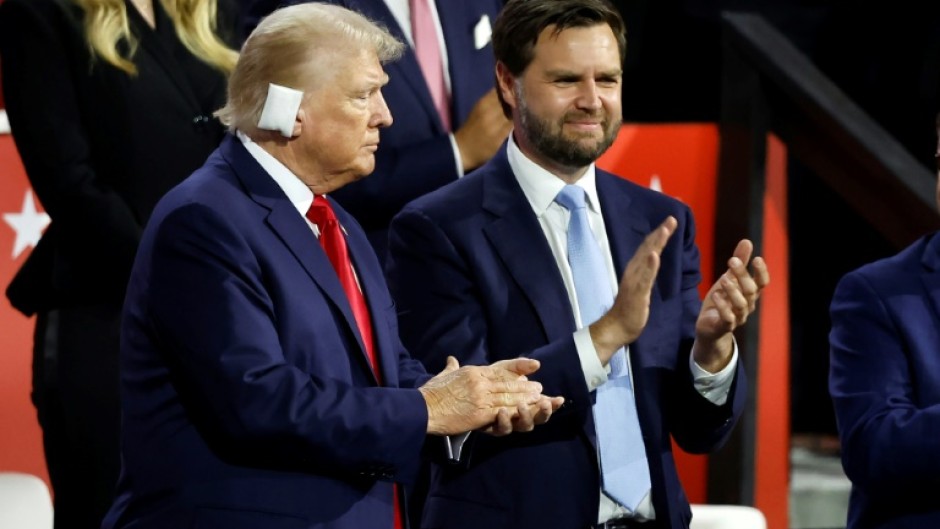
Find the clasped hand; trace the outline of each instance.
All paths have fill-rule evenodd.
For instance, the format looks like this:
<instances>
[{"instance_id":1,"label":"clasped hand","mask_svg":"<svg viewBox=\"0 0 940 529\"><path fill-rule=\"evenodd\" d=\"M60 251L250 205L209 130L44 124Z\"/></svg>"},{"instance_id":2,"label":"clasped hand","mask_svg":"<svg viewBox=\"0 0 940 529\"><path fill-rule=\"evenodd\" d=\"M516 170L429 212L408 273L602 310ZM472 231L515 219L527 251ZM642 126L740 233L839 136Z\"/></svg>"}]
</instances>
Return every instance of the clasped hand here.
<instances>
[{"instance_id":1,"label":"clasped hand","mask_svg":"<svg viewBox=\"0 0 940 529\"><path fill-rule=\"evenodd\" d=\"M542 386L537 382L529 381L526 376L537 371L540 362L532 359L521 358L496 362L488 366L460 366L455 357L448 357L446 368L419 389L426 401L429 415L428 433L435 435L453 435L475 430L480 430L493 435L505 435L515 431L531 431L536 425L543 424L563 403L563 397L549 397L541 394Z\"/></svg>"}]
</instances>

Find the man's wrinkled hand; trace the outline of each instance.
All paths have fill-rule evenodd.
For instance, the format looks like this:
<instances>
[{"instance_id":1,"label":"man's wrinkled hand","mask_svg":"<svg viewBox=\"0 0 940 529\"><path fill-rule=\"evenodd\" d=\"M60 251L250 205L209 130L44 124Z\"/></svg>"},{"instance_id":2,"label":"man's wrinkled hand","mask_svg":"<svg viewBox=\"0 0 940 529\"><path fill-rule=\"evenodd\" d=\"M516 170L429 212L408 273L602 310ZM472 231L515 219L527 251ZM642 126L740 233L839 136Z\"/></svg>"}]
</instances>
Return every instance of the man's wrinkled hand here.
<instances>
[{"instance_id":1,"label":"man's wrinkled hand","mask_svg":"<svg viewBox=\"0 0 940 529\"><path fill-rule=\"evenodd\" d=\"M469 366L461 367L455 358L449 356L444 369L419 389L427 402L429 416L427 433L437 435L452 435L479 429L498 435L503 435L512 431L529 431L536 425L547 421L551 414L561 403L561 398L551 399L542 395L542 384L527 380L526 375L533 373L540 367L538 361L522 358L497 362L489 366Z\"/></svg>"}]
</instances>

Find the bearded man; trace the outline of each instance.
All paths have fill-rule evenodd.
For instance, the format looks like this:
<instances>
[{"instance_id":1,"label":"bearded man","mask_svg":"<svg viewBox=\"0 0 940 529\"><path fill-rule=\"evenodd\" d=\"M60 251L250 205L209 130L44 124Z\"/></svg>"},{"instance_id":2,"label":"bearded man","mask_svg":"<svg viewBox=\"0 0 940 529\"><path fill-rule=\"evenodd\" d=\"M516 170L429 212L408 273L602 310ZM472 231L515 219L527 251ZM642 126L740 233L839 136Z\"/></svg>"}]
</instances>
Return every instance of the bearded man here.
<instances>
[{"instance_id":1,"label":"bearded man","mask_svg":"<svg viewBox=\"0 0 940 529\"><path fill-rule=\"evenodd\" d=\"M742 239L728 262L728 267L702 300L697 292L701 278L692 212L683 203L595 168L594 161L611 145L621 125L621 88L625 41L623 20L605 0L509 0L497 19L493 37L499 96L514 129L503 147L487 165L460 180L409 204L392 222L387 273L399 311L402 338L412 353L433 371L442 368L449 353L465 364L485 365L497 360L524 356L540 360L541 369L529 377L542 383L545 393L564 396L565 404L547 425L527 435L495 438L470 433L462 447L461 464L434 464L421 528L688 528L692 513L676 472L670 437L691 453L707 453L723 445L745 405L746 380L732 332L747 320L770 276L763 258L753 256L753 243Z\"/></svg>"}]
</instances>

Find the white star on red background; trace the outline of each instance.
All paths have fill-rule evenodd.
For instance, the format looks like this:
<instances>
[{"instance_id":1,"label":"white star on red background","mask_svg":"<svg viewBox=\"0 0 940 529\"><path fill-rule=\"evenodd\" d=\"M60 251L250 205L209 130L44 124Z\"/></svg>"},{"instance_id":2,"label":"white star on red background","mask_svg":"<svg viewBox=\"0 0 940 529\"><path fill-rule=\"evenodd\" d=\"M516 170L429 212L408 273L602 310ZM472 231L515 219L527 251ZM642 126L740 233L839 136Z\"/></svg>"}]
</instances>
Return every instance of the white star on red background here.
<instances>
[{"instance_id":1,"label":"white star on red background","mask_svg":"<svg viewBox=\"0 0 940 529\"><path fill-rule=\"evenodd\" d=\"M51 221L49 215L43 211L37 211L32 191L27 189L25 193L22 209L20 213L3 213L3 220L15 231L16 235L12 253L14 259L28 248L36 247L44 230Z\"/></svg>"},{"instance_id":2,"label":"white star on red background","mask_svg":"<svg viewBox=\"0 0 940 529\"><path fill-rule=\"evenodd\" d=\"M650 181L649 188L656 191L662 192L662 186L660 178L658 174L652 174Z\"/></svg>"}]
</instances>

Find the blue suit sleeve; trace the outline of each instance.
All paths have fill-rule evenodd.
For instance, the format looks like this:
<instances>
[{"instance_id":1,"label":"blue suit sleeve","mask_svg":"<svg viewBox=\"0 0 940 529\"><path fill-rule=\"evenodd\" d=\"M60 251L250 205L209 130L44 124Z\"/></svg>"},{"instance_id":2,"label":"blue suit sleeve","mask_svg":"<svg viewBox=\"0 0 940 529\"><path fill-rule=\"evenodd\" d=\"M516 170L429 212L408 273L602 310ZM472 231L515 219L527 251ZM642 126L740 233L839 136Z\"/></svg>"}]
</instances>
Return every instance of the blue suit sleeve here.
<instances>
[{"instance_id":1,"label":"blue suit sleeve","mask_svg":"<svg viewBox=\"0 0 940 529\"><path fill-rule=\"evenodd\" d=\"M903 296L886 297L866 275L854 271L845 276L836 287L830 310L832 326L830 337L831 359L829 383L842 443L844 468L851 481L867 493L888 498L918 497L923 491L936 490L940 484L940 451L937 446L937 434L940 430L940 405L919 403L924 379L937 381L936 342L931 343L933 316L920 317L919 310L933 311L929 305L922 307L923 300L906 292L903 297L906 309L903 316L895 305ZM919 351L929 351L926 363Z\"/></svg>"}]
</instances>

